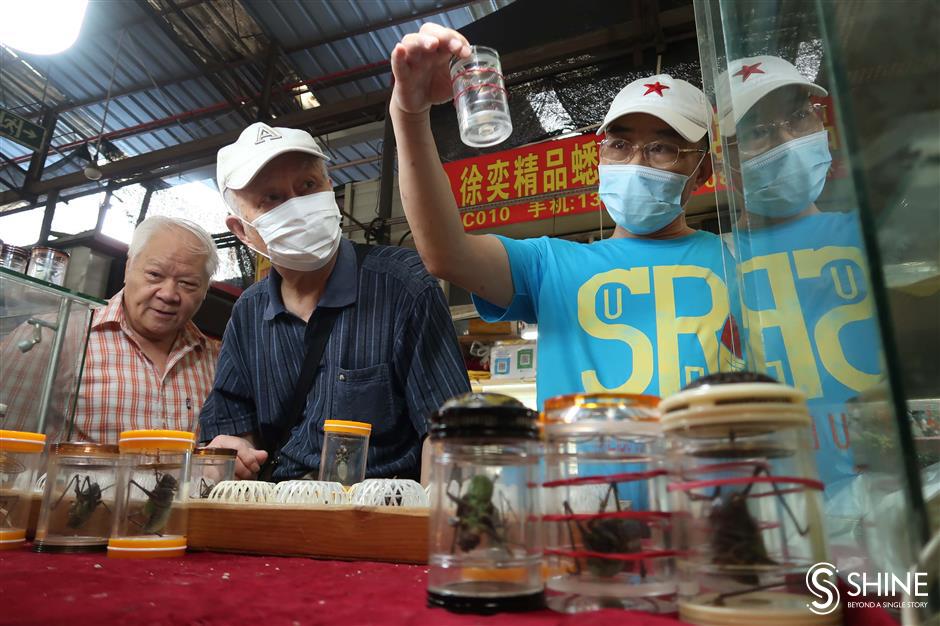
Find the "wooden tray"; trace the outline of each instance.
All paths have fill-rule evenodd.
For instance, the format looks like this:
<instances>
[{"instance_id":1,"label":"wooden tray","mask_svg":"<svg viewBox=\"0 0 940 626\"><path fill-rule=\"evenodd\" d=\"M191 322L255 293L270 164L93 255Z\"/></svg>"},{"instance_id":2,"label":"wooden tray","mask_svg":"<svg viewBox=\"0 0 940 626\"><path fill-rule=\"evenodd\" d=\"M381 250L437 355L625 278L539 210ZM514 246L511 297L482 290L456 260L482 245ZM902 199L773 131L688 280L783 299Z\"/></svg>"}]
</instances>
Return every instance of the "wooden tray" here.
<instances>
[{"instance_id":1,"label":"wooden tray","mask_svg":"<svg viewBox=\"0 0 940 626\"><path fill-rule=\"evenodd\" d=\"M290 556L305 556L349 560L370 560L405 563L426 564L428 556L428 508L333 506L312 506L272 504L237 504L190 501L187 537L189 549Z\"/></svg>"},{"instance_id":2,"label":"wooden tray","mask_svg":"<svg viewBox=\"0 0 940 626\"><path fill-rule=\"evenodd\" d=\"M284 505L280 504L233 504L190 500L187 539L189 550L230 552L265 555L302 556L347 560L370 560L403 563L426 564L428 556L428 508ZM41 495L33 497L28 537L33 538L41 502Z\"/></svg>"}]
</instances>

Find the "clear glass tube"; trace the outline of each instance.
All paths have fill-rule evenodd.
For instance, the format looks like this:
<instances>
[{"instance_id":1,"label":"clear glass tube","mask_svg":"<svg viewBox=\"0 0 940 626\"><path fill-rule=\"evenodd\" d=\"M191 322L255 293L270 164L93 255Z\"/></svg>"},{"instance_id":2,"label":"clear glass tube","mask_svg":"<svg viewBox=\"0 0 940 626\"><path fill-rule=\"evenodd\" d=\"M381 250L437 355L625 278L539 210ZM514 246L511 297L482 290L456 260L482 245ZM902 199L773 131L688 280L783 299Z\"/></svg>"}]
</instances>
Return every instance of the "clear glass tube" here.
<instances>
[{"instance_id":1,"label":"clear glass tube","mask_svg":"<svg viewBox=\"0 0 940 626\"><path fill-rule=\"evenodd\" d=\"M365 478L371 425L367 423L341 420L326 420L324 427L325 434L318 477L319 481L336 482L348 487L360 482Z\"/></svg>"},{"instance_id":2,"label":"clear glass tube","mask_svg":"<svg viewBox=\"0 0 940 626\"><path fill-rule=\"evenodd\" d=\"M27 272L29 276L61 286L65 285L65 280L69 259L68 253L50 248L44 247L35 247L32 251Z\"/></svg>"},{"instance_id":3,"label":"clear glass tube","mask_svg":"<svg viewBox=\"0 0 940 626\"><path fill-rule=\"evenodd\" d=\"M452 60L450 71L461 139L467 145L473 147L486 147L498 144L507 139L512 133L512 127L507 96L498 53L493 49L481 46L472 46L469 58Z\"/></svg>"}]
</instances>

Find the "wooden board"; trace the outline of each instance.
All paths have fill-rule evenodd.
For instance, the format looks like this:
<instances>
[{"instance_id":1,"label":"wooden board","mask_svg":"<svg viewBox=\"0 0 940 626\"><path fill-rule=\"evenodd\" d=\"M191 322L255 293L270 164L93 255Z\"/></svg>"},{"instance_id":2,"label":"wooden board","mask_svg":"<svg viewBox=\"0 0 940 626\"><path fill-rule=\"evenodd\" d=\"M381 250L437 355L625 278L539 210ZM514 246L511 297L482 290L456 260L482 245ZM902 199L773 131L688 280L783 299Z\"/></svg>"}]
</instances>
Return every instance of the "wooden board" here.
<instances>
[{"instance_id":1,"label":"wooden board","mask_svg":"<svg viewBox=\"0 0 940 626\"><path fill-rule=\"evenodd\" d=\"M199 501L190 501L187 537L189 549L286 556L305 556L349 560L370 560L405 563L426 564L428 556L428 508L329 506L316 507L295 505L234 504Z\"/></svg>"},{"instance_id":2,"label":"wooden board","mask_svg":"<svg viewBox=\"0 0 940 626\"><path fill-rule=\"evenodd\" d=\"M233 504L191 500L189 506L187 539L189 550L230 552L265 555L304 556L346 560L369 560L404 563L426 564L428 556L428 508L281 505L277 504ZM42 497L36 493L32 499L31 515L28 533L30 541L34 535Z\"/></svg>"}]
</instances>

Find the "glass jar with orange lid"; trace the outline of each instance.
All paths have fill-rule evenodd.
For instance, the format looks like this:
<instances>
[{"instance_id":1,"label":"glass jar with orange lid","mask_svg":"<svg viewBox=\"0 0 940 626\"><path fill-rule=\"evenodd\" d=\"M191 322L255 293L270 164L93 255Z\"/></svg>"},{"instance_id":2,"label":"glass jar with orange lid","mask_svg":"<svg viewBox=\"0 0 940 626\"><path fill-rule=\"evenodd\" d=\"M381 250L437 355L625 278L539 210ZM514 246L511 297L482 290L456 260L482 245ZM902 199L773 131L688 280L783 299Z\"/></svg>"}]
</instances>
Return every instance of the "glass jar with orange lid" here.
<instances>
[{"instance_id":1,"label":"glass jar with orange lid","mask_svg":"<svg viewBox=\"0 0 940 626\"><path fill-rule=\"evenodd\" d=\"M113 523L119 450L117 445L82 442L64 442L50 445L43 498L33 548L38 552L86 552L105 551Z\"/></svg>"},{"instance_id":2,"label":"glass jar with orange lid","mask_svg":"<svg viewBox=\"0 0 940 626\"><path fill-rule=\"evenodd\" d=\"M674 613L677 589L673 571L675 553L670 540L674 517L666 509L666 473L657 407L658 397L610 393L564 395L546 400L542 421L546 463L542 518L546 542L545 553L546 601L551 609L571 613L608 608L620 608L660 613Z\"/></svg>"},{"instance_id":3,"label":"glass jar with orange lid","mask_svg":"<svg viewBox=\"0 0 940 626\"><path fill-rule=\"evenodd\" d=\"M324 440L318 477L319 481L336 482L349 487L364 480L366 471L371 424L363 422L340 420L326 420L324 424Z\"/></svg>"},{"instance_id":4,"label":"glass jar with orange lid","mask_svg":"<svg viewBox=\"0 0 940 626\"><path fill-rule=\"evenodd\" d=\"M194 443L194 434L186 431L162 430L134 430L121 432L119 443L121 459L116 497L116 510L110 539L108 543L108 556L122 558L149 558L181 556L186 548L187 511L186 506L189 494L189 466Z\"/></svg>"},{"instance_id":5,"label":"glass jar with orange lid","mask_svg":"<svg viewBox=\"0 0 940 626\"><path fill-rule=\"evenodd\" d=\"M37 470L41 462L46 436L38 433L8 430L0 430L0 550L18 548L24 545L32 503L33 485Z\"/></svg>"}]
</instances>

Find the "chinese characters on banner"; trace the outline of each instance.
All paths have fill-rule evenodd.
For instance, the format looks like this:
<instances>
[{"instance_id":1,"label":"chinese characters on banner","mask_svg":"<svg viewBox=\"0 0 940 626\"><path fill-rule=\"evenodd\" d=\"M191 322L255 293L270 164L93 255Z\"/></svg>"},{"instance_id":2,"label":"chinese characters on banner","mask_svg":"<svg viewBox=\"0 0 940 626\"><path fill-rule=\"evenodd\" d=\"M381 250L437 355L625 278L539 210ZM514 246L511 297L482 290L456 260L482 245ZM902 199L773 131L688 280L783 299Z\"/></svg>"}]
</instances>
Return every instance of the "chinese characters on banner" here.
<instances>
[{"instance_id":1,"label":"chinese characters on banner","mask_svg":"<svg viewBox=\"0 0 940 626\"><path fill-rule=\"evenodd\" d=\"M465 229L469 231L572 214L592 212L599 209L600 203L596 190L586 189L579 194L577 190L598 185L598 148L594 134L546 142L449 163L444 165L459 208L499 202L505 205L463 213L462 218ZM572 195L539 201L527 201L532 196L570 190Z\"/></svg>"},{"instance_id":2,"label":"chinese characters on banner","mask_svg":"<svg viewBox=\"0 0 940 626\"><path fill-rule=\"evenodd\" d=\"M598 182L598 137L592 133L579 136L546 142L444 164L457 203L460 208L505 201L504 205L461 213L462 220L466 231L492 228L509 224L598 211L602 208L596 189ZM528 200L531 196L568 191L569 195L545 200ZM710 180L696 191L696 195L714 192L714 179Z\"/></svg>"}]
</instances>

